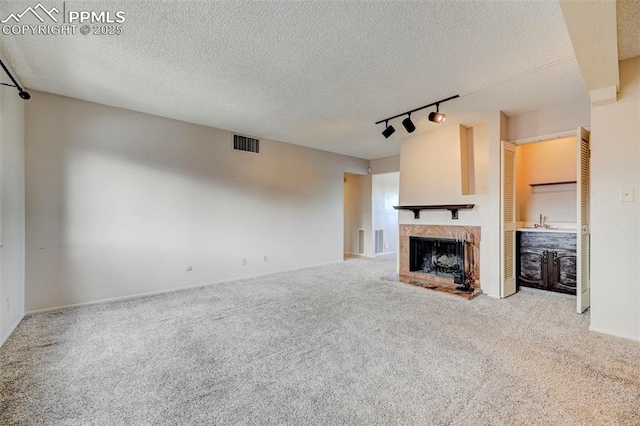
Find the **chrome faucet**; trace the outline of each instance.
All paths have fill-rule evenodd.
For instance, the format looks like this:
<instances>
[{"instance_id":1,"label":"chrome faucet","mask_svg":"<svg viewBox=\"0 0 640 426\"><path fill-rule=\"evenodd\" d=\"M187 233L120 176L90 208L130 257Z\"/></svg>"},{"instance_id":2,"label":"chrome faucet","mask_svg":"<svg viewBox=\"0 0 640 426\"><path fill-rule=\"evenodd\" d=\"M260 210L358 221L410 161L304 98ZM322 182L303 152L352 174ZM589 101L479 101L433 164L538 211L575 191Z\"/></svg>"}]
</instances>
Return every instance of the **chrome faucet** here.
<instances>
[{"instance_id":1,"label":"chrome faucet","mask_svg":"<svg viewBox=\"0 0 640 426\"><path fill-rule=\"evenodd\" d=\"M539 223L534 224L534 228L555 229L545 222L545 216L542 214L540 214L539 219Z\"/></svg>"}]
</instances>

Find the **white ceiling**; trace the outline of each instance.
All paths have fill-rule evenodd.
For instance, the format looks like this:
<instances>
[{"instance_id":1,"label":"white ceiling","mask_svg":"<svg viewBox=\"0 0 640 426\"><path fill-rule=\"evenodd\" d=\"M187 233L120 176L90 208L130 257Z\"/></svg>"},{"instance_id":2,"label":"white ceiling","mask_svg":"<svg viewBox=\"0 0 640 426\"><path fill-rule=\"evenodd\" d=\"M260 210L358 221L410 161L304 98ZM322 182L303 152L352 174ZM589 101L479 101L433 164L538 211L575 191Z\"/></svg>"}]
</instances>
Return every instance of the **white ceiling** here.
<instances>
[{"instance_id":1,"label":"white ceiling","mask_svg":"<svg viewBox=\"0 0 640 426\"><path fill-rule=\"evenodd\" d=\"M640 56L640 0L617 0L616 5L616 12L618 36L618 42L619 60L623 60Z\"/></svg>"},{"instance_id":2,"label":"white ceiling","mask_svg":"<svg viewBox=\"0 0 640 426\"><path fill-rule=\"evenodd\" d=\"M440 106L447 115L447 124L482 122L488 112L501 110L510 115L587 98L558 1L291 2L121 1L80 2L66 1L66 10L124 10L126 15L122 36L44 36L2 35L2 56L8 60L25 87L109 105L369 159L398 154L400 138L406 135L399 118L392 123L397 133L387 141L381 136L382 126L373 122L458 93L462 97ZM0 1L0 20L38 1ZM420 133L438 128L426 120L429 110L412 115ZM62 10L62 1L42 1L45 6L57 5Z\"/></svg>"}]
</instances>

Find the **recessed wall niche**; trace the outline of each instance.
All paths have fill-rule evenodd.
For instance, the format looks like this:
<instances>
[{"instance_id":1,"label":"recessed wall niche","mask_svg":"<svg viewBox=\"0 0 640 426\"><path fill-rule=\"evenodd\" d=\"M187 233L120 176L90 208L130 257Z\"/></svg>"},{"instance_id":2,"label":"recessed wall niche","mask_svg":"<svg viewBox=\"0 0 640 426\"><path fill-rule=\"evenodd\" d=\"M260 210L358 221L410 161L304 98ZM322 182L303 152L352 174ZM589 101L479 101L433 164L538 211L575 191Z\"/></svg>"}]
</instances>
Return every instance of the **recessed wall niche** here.
<instances>
[{"instance_id":1,"label":"recessed wall niche","mask_svg":"<svg viewBox=\"0 0 640 426\"><path fill-rule=\"evenodd\" d=\"M462 126L460 139L461 173L462 195L488 194L488 189L489 133L488 124L483 124L466 128Z\"/></svg>"}]
</instances>

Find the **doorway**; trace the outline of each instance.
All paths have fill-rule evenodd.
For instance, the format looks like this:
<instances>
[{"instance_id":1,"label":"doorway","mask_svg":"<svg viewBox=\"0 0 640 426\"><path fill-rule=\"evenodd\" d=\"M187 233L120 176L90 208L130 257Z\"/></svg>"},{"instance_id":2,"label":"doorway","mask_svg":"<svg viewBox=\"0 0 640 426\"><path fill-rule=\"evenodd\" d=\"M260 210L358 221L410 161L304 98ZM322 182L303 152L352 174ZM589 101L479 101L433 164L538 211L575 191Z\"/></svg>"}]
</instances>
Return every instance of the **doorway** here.
<instances>
[{"instance_id":1,"label":"doorway","mask_svg":"<svg viewBox=\"0 0 640 426\"><path fill-rule=\"evenodd\" d=\"M372 175L361 175L344 173L344 245L343 250L345 259L362 256L373 257L372 224Z\"/></svg>"},{"instance_id":2,"label":"doorway","mask_svg":"<svg viewBox=\"0 0 640 426\"><path fill-rule=\"evenodd\" d=\"M344 174L344 245L343 250L345 258L360 257L372 257L397 253L399 242L399 234L398 213L393 207L398 205L399 193L399 172L393 172L381 174L369 175Z\"/></svg>"},{"instance_id":3,"label":"doorway","mask_svg":"<svg viewBox=\"0 0 640 426\"><path fill-rule=\"evenodd\" d=\"M501 194L501 297L506 297L516 292L520 285L554 291L576 294L576 309L578 313L584 312L589 306L589 132L579 127L576 134L550 140L536 141L524 144L502 143L501 170L502 189Z\"/></svg>"}]
</instances>

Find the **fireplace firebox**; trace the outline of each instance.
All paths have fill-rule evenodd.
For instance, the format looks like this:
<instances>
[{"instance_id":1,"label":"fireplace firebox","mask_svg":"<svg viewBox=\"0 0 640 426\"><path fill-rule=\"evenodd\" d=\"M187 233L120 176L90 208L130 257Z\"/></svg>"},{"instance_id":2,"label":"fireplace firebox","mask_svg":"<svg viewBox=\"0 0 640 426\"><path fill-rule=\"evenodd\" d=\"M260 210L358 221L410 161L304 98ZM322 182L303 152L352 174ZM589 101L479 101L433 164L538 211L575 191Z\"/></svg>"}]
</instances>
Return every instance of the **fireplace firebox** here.
<instances>
[{"instance_id":1,"label":"fireplace firebox","mask_svg":"<svg viewBox=\"0 0 640 426\"><path fill-rule=\"evenodd\" d=\"M441 238L410 237L410 271L420 273L430 274L447 278L453 279L454 283L464 285L465 283L465 241Z\"/></svg>"}]
</instances>

